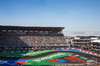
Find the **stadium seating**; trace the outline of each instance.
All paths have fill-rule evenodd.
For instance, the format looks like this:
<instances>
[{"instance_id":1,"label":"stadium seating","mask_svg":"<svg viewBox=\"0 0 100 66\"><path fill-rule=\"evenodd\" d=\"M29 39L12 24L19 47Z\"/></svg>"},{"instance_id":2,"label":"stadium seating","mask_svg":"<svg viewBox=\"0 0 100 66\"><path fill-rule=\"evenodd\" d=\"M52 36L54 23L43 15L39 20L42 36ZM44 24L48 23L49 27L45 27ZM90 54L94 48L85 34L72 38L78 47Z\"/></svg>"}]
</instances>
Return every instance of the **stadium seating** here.
<instances>
[{"instance_id":1,"label":"stadium seating","mask_svg":"<svg viewBox=\"0 0 100 66\"><path fill-rule=\"evenodd\" d=\"M61 34L45 34L47 35L43 34L0 34L0 48L4 50L14 50L12 49L17 50L24 50L31 49L29 50L36 48L34 49L39 49L39 47L42 47L40 49L43 48L43 45L45 49L45 46L63 46L63 44L66 44L66 41L63 35Z\"/></svg>"}]
</instances>

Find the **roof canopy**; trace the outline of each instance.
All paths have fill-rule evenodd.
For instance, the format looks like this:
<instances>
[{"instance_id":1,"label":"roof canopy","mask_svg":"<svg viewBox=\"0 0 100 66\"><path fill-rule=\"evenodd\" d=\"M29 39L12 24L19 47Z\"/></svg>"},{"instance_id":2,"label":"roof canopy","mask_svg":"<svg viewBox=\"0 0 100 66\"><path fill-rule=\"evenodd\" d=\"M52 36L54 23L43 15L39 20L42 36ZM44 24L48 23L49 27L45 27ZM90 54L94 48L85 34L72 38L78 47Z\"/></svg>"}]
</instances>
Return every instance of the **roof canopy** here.
<instances>
[{"instance_id":1,"label":"roof canopy","mask_svg":"<svg viewBox=\"0 0 100 66\"><path fill-rule=\"evenodd\" d=\"M100 43L100 40L92 40L94 41L90 41L93 43Z\"/></svg>"},{"instance_id":2,"label":"roof canopy","mask_svg":"<svg viewBox=\"0 0 100 66\"><path fill-rule=\"evenodd\" d=\"M42 31L46 31L59 32L63 30L65 28L63 27L38 27L34 26L36 27L32 26L34 27L30 26L32 27L28 26L0 26L0 30L35 30Z\"/></svg>"}]
</instances>

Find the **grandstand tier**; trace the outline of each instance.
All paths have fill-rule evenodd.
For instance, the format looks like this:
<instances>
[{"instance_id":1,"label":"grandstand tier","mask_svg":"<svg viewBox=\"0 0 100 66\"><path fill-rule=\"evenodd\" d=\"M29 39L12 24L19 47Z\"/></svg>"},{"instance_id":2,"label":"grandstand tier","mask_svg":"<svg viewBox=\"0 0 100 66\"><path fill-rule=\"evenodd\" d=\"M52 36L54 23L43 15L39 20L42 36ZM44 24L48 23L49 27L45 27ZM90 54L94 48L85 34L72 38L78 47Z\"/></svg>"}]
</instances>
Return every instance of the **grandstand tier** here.
<instances>
[{"instance_id":1,"label":"grandstand tier","mask_svg":"<svg viewBox=\"0 0 100 66\"><path fill-rule=\"evenodd\" d=\"M66 45L66 40L64 36L61 32L64 28L65 27L34 27L18 26L0 26L0 48L1 52L3 50L11 51L9 50L17 50L15 51L20 50L31 50L40 49L44 49L59 48L64 48Z\"/></svg>"}]
</instances>

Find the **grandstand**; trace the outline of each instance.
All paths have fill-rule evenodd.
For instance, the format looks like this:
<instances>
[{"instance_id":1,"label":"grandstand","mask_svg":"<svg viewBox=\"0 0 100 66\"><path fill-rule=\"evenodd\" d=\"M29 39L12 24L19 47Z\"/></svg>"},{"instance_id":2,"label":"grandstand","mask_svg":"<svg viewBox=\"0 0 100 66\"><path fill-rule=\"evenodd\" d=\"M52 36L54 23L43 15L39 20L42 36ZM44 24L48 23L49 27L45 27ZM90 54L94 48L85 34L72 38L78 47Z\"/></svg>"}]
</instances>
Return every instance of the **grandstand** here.
<instances>
[{"instance_id":1,"label":"grandstand","mask_svg":"<svg viewBox=\"0 0 100 66\"><path fill-rule=\"evenodd\" d=\"M1 51L8 50L6 51L11 51L15 50L13 51L28 50L40 50L44 49L59 48L64 48L66 45L66 41L63 34L60 32L65 28L63 27L30 27L14 26L0 26L0 49Z\"/></svg>"}]
</instances>

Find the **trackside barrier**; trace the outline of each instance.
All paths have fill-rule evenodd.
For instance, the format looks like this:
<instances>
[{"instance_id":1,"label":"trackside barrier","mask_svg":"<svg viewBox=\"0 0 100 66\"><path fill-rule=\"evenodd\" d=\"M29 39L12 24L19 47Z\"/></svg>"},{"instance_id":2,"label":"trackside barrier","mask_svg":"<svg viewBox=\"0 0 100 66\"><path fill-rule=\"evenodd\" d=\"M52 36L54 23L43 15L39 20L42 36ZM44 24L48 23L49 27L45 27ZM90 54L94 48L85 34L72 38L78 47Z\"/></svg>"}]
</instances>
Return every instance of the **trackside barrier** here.
<instances>
[{"instance_id":1,"label":"trackside barrier","mask_svg":"<svg viewBox=\"0 0 100 66\"><path fill-rule=\"evenodd\" d=\"M6 51L3 51L3 53L6 53Z\"/></svg>"},{"instance_id":2,"label":"trackside barrier","mask_svg":"<svg viewBox=\"0 0 100 66\"><path fill-rule=\"evenodd\" d=\"M95 53L83 50L75 48L64 48L58 49L59 48L55 49L52 50L56 51L69 51L82 52L88 54L94 55L100 57L100 54Z\"/></svg>"},{"instance_id":3,"label":"trackside barrier","mask_svg":"<svg viewBox=\"0 0 100 66\"><path fill-rule=\"evenodd\" d=\"M95 53L87 51L82 50L80 49L76 49L78 50L88 54L94 55L100 57L100 54Z\"/></svg>"},{"instance_id":4,"label":"trackside barrier","mask_svg":"<svg viewBox=\"0 0 100 66\"><path fill-rule=\"evenodd\" d=\"M12 54L14 51L11 51Z\"/></svg>"},{"instance_id":5,"label":"trackside barrier","mask_svg":"<svg viewBox=\"0 0 100 66\"><path fill-rule=\"evenodd\" d=\"M78 50L79 49L71 48L65 48L67 49L61 48L63 49L52 49L55 51L72 51L79 52L83 52Z\"/></svg>"},{"instance_id":6,"label":"trackside barrier","mask_svg":"<svg viewBox=\"0 0 100 66\"><path fill-rule=\"evenodd\" d=\"M18 51L16 52L20 52L22 51Z\"/></svg>"}]
</instances>

